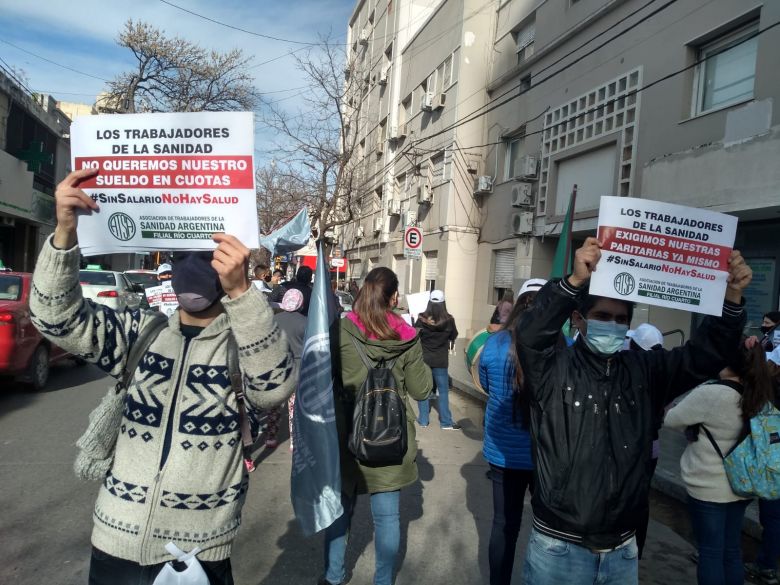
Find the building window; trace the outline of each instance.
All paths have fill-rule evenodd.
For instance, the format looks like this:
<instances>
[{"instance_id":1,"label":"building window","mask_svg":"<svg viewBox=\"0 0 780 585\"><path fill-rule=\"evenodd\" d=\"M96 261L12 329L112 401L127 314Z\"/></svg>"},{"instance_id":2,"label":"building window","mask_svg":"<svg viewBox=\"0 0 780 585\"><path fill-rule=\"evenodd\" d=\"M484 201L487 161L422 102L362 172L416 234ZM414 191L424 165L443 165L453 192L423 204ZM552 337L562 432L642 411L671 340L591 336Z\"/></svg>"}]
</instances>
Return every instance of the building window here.
<instances>
[{"instance_id":1,"label":"building window","mask_svg":"<svg viewBox=\"0 0 780 585\"><path fill-rule=\"evenodd\" d=\"M520 162L523 138L513 138L515 139L510 139L505 142L506 161L505 162L505 179L508 180L513 178L519 174Z\"/></svg>"},{"instance_id":2,"label":"building window","mask_svg":"<svg viewBox=\"0 0 780 585\"><path fill-rule=\"evenodd\" d=\"M444 164L445 156L443 151L432 156L428 167L431 171L431 183L433 187L444 182Z\"/></svg>"},{"instance_id":3,"label":"building window","mask_svg":"<svg viewBox=\"0 0 780 585\"><path fill-rule=\"evenodd\" d=\"M513 247L509 249L497 250L493 251L493 276L491 300L492 304L497 304L501 299L506 291L511 289L514 278L514 270L516 251Z\"/></svg>"},{"instance_id":4,"label":"building window","mask_svg":"<svg viewBox=\"0 0 780 585\"><path fill-rule=\"evenodd\" d=\"M753 98L758 41L757 37L744 40L758 30L758 20L744 26L698 48L697 61L707 59L698 66L695 75L694 108L693 115L698 114Z\"/></svg>"},{"instance_id":5,"label":"building window","mask_svg":"<svg viewBox=\"0 0 780 585\"><path fill-rule=\"evenodd\" d=\"M438 275L438 252L428 252L424 254L425 264L425 291L432 291L436 289L436 282Z\"/></svg>"},{"instance_id":6,"label":"building window","mask_svg":"<svg viewBox=\"0 0 780 585\"><path fill-rule=\"evenodd\" d=\"M535 18L525 24L514 33L516 44L516 49L518 57L518 65L529 59L534 53L535 29Z\"/></svg>"},{"instance_id":7,"label":"building window","mask_svg":"<svg viewBox=\"0 0 780 585\"><path fill-rule=\"evenodd\" d=\"M402 125L407 123L411 119L412 115L412 94L410 94L401 102L401 108L399 114L399 124Z\"/></svg>"}]
</instances>

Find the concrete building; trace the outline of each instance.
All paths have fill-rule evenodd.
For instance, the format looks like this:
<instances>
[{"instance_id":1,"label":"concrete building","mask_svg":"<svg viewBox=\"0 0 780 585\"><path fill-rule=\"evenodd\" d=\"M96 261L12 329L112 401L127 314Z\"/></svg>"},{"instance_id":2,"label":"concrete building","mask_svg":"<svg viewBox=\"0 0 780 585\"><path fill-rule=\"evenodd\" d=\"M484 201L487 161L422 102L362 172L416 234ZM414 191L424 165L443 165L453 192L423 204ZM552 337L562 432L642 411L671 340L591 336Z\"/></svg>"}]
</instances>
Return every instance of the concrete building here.
<instances>
[{"instance_id":1,"label":"concrete building","mask_svg":"<svg viewBox=\"0 0 780 585\"><path fill-rule=\"evenodd\" d=\"M348 277L359 281L375 266L389 266L399 275L402 306L405 294L438 288L445 289L448 307L464 334L471 327L474 308L474 277L477 267L480 214L472 195L474 176L478 169L480 155L460 148L481 143L483 120L463 124L458 121L485 103L493 35L494 5L478 0L400 0L392 2L360 0L353 11L348 28L349 57L369 83L363 95L360 119L351 121L350 131L357 131L362 203L360 219L342 229L339 235L351 268ZM417 225L424 235L420 260L404 258L403 232L406 225Z\"/></svg>"},{"instance_id":2,"label":"concrete building","mask_svg":"<svg viewBox=\"0 0 780 585\"><path fill-rule=\"evenodd\" d=\"M49 96L30 93L12 72L0 67L0 258L5 266L19 271L31 271L45 238L53 231L55 218L53 194L56 184L63 179L70 167L70 148L68 140L70 121L65 114L56 108L54 100ZM30 171L26 161L32 161Z\"/></svg>"},{"instance_id":3,"label":"concrete building","mask_svg":"<svg viewBox=\"0 0 780 585\"><path fill-rule=\"evenodd\" d=\"M740 218L737 244L757 274L748 296L751 326L757 325L764 311L777 309L780 212L780 115L773 103L780 94L780 79L772 62L780 47L780 28L760 32L780 20L780 4L739 0L694 0L646 6L640 0L511 0L499 3L488 93L493 104L501 104L485 116L486 173L493 178L493 191L480 196L485 220L481 239L502 240L500 244L480 244L473 319L475 327L489 315L498 290L509 282L500 271L513 263L511 283L515 287L531 276L547 276L573 184L578 186L575 237L594 236L600 195L641 197L734 214ZM664 330L681 329L688 334L691 314L641 306L634 323L648 319Z\"/></svg>"},{"instance_id":4,"label":"concrete building","mask_svg":"<svg viewBox=\"0 0 780 585\"><path fill-rule=\"evenodd\" d=\"M57 108L61 111L72 121L81 116L94 115L98 113L95 105L92 105L74 102L57 101Z\"/></svg>"}]
</instances>

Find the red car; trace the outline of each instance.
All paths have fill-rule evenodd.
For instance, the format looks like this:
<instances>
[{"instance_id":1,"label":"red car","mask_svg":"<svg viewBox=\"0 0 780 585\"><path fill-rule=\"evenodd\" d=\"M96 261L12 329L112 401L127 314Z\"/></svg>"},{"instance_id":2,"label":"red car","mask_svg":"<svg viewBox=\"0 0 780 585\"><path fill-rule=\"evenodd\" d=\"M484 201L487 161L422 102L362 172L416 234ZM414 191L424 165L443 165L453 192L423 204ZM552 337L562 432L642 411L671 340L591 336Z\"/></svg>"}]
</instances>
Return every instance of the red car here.
<instances>
[{"instance_id":1,"label":"red car","mask_svg":"<svg viewBox=\"0 0 780 585\"><path fill-rule=\"evenodd\" d=\"M0 272L0 375L10 375L19 378L37 390L42 389L48 381L50 364L69 356L66 352L44 339L32 323L30 313L29 302L32 280L32 273L10 272Z\"/></svg>"}]
</instances>

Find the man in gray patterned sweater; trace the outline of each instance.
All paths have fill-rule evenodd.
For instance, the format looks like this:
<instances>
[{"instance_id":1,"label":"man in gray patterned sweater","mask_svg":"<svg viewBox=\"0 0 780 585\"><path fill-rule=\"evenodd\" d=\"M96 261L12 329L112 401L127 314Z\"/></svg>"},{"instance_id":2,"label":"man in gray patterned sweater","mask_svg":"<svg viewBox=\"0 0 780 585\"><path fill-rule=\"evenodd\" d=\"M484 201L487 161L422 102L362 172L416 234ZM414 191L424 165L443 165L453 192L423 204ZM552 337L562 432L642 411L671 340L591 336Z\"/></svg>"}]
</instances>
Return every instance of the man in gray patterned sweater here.
<instances>
[{"instance_id":1,"label":"man in gray patterned sweater","mask_svg":"<svg viewBox=\"0 0 780 585\"><path fill-rule=\"evenodd\" d=\"M218 246L211 257L195 254L180 265L179 286L173 284L181 305L141 359L128 388L113 463L101 487L94 511L89 585L151 584L166 560L171 560L164 547L171 540L182 550L201 549L199 556L212 584L232 584L230 557L249 480L244 467L237 401L230 384L227 363L229 334L235 336L246 396L253 406L268 408L284 402L294 389L294 361L284 334L273 322L272 312L262 294L247 281L248 249L230 235L214 234ZM79 188L79 183L95 171L73 171L56 190L57 227L43 248L34 273L31 309L36 327L55 344L93 363L111 375L120 378L128 355L141 330L153 322L152 314L137 310L116 311L83 298L79 282L79 251L76 234L78 214L97 210L97 204Z\"/></svg>"}]
</instances>

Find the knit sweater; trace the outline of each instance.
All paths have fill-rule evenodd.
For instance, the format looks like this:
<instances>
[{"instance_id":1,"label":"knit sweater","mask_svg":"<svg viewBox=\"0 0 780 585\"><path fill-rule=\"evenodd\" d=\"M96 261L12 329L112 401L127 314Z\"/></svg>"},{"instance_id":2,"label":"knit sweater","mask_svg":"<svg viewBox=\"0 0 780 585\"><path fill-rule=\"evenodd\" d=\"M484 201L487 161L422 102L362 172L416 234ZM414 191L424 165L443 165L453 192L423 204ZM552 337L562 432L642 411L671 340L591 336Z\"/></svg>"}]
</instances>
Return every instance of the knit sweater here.
<instances>
[{"instance_id":1,"label":"knit sweater","mask_svg":"<svg viewBox=\"0 0 780 585\"><path fill-rule=\"evenodd\" d=\"M743 423L739 403L741 394L728 382L715 382L701 385L694 389L678 404L667 412L664 423L666 427L682 430L691 425L702 424L708 429L724 454L730 450L738 439L743 429ZM681 458L681 475L689 495L698 500L723 503L740 500L732 491L725 472L723 462L704 432L700 431L697 441L689 442Z\"/></svg>"},{"instance_id":2,"label":"knit sweater","mask_svg":"<svg viewBox=\"0 0 780 585\"><path fill-rule=\"evenodd\" d=\"M112 467L101 485L94 511L93 546L108 554L145 565L171 560L164 547L170 540L184 550L201 547L200 560L213 561L229 558L249 480L244 468L237 401L230 384L227 365L228 338L231 331L238 343L239 363L248 400L257 407L269 408L283 402L294 389L294 361L285 336L272 321L272 313L262 293L252 287L237 299L221 299L225 310L191 341L182 336L178 312L173 315L142 358L129 385ZM64 349L91 362L115 378L120 378L129 352L140 331L155 318L149 313L130 309L119 312L83 299L79 282L79 249L57 250L48 242L44 245L35 270L30 304L33 322L43 335Z\"/></svg>"}]
</instances>

